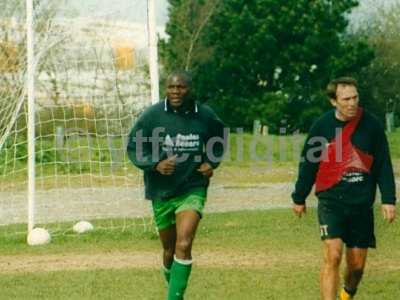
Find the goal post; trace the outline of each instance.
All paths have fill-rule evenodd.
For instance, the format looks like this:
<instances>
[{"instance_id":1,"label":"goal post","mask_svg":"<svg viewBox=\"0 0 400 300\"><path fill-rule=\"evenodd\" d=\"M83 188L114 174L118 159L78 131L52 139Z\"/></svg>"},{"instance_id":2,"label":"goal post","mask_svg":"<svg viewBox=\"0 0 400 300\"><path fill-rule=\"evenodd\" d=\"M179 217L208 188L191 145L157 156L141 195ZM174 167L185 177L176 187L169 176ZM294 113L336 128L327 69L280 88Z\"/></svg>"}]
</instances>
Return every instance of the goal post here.
<instances>
[{"instance_id":1,"label":"goal post","mask_svg":"<svg viewBox=\"0 0 400 300\"><path fill-rule=\"evenodd\" d=\"M126 148L129 131L138 115L145 107L158 100L158 80L157 39L154 0L122 0L115 4L105 1L83 1L26 0L24 4L12 1L1 2L2 20L0 32L3 36L0 46L12 54L11 49L16 49L14 55L0 56L0 96L7 96L7 100L0 101L0 111L4 117L0 123L0 225L15 224L28 224L28 232L36 225L44 225L54 232L60 232L63 223L84 220L108 220L100 225L108 228L144 225L147 229L151 222L147 217L150 212L144 197L141 172L132 166L126 154Z\"/></svg>"},{"instance_id":2,"label":"goal post","mask_svg":"<svg viewBox=\"0 0 400 300\"><path fill-rule=\"evenodd\" d=\"M149 55L149 63L151 86L151 99L153 104L159 102L159 81L158 58L157 43L156 20L156 11L155 0L147 0L148 4L148 25Z\"/></svg>"},{"instance_id":3,"label":"goal post","mask_svg":"<svg viewBox=\"0 0 400 300\"><path fill-rule=\"evenodd\" d=\"M27 196L28 200L28 234L34 228L35 222L34 218L35 198L35 96L34 83L35 69L34 46L33 19L33 0L26 0L26 13L27 57L27 99L28 103L27 128L28 158L28 188L27 186L28 194Z\"/></svg>"}]
</instances>

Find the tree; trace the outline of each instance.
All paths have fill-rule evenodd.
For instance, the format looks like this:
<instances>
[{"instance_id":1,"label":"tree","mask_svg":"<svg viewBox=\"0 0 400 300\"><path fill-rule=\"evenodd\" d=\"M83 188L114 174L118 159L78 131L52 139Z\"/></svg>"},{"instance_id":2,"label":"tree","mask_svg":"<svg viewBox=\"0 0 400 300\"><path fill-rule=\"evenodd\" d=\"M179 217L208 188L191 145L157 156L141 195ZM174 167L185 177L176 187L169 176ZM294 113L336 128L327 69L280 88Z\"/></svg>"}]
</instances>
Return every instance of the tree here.
<instances>
[{"instance_id":1,"label":"tree","mask_svg":"<svg viewBox=\"0 0 400 300\"><path fill-rule=\"evenodd\" d=\"M348 23L346 16L358 2L353 0L289 0L284 2L276 0L227 0L218 4L198 41L197 49L201 49L208 54L202 56L203 60L197 60L193 57L192 67L195 74L195 88L197 98L210 102L229 125L250 127L253 119L260 119L273 130L277 130L282 119L293 129L306 129L312 120L326 108L327 102L321 91L330 79L337 76L356 73L373 58L372 50L362 41L353 41L347 38L345 34ZM164 58L171 66L182 56L170 54L186 51L188 40L178 33L180 29L185 28L190 21L182 15L180 19L171 17L182 12L180 7L193 1L171 1L170 13L171 18L167 26L167 32L170 36L169 40L164 42ZM175 43L177 38L181 43Z\"/></svg>"},{"instance_id":2,"label":"tree","mask_svg":"<svg viewBox=\"0 0 400 300\"><path fill-rule=\"evenodd\" d=\"M160 40L160 48L164 64L168 70L179 68L188 70L205 61L209 58L211 48L202 42L203 37L208 24L210 20L216 11L218 6L223 1L219 0L202 0L198 1L190 0L170 0L169 13L170 20L167 25L166 32L169 36L169 40Z\"/></svg>"},{"instance_id":3,"label":"tree","mask_svg":"<svg viewBox=\"0 0 400 300\"><path fill-rule=\"evenodd\" d=\"M375 51L375 58L368 67L363 70L360 77L360 81L366 106L373 110L383 121L385 113L394 112L400 116L400 25L398 21L398 17L400 13L400 3L396 3L387 9L381 8L376 12L376 17L365 24L358 30L357 35L367 37L370 45Z\"/></svg>"}]
</instances>

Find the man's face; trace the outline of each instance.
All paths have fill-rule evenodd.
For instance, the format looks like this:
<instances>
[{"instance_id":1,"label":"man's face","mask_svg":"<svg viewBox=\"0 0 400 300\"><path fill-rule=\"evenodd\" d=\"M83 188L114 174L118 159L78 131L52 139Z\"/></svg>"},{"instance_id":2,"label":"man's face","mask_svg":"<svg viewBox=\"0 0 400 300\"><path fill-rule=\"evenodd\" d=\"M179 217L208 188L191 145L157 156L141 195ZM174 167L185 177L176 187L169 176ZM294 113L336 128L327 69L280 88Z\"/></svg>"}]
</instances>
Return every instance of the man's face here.
<instances>
[{"instance_id":1,"label":"man's face","mask_svg":"<svg viewBox=\"0 0 400 300\"><path fill-rule=\"evenodd\" d=\"M167 83L167 96L169 104L174 108L178 108L179 107L183 104L189 93L190 88L189 87L185 81L181 76L174 76L170 77Z\"/></svg>"},{"instance_id":2,"label":"man's face","mask_svg":"<svg viewBox=\"0 0 400 300\"><path fill-rule=\"evenodd\" d=\"M331 99L331 103L336 109L336 115L339 119L343 121L347 121L352 119L356 116L357 112L358 106L359 101L357 88L353 85L349 85L339 84L336 91L336 99Z\"/></svg>"}]
</instances>

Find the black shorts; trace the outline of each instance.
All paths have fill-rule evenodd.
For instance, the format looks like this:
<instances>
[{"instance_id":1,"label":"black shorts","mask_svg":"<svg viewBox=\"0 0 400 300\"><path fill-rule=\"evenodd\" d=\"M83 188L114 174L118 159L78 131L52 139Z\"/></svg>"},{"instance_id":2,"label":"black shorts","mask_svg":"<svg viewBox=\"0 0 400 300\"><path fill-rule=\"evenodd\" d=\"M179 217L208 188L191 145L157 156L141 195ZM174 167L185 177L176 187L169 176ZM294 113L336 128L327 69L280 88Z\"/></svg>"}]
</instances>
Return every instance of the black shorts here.
<instances>
[{"instance_id":1,"label":"black shorts","mask_svg":"<svg viewBox=\"0 0 400 300\"><path fill-rule=\"evenodd\" d=\"M321 240L337 238L341 238L348 248L376 248L376 242L374 232L374 224L373 207L362 205L348 205L335 203L334 200L319 199L318 204L318 216L320 227Z\"/></svg>"}]
</instances>

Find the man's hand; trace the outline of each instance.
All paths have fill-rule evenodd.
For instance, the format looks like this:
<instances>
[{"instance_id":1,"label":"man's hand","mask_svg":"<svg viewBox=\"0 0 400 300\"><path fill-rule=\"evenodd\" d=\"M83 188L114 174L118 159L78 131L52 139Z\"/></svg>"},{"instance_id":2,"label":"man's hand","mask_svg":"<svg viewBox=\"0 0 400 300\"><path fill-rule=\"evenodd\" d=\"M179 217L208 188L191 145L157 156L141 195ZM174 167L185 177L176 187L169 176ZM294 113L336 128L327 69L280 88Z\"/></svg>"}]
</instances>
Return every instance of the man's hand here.
<instances>
[{"instance_id":1,"label":"man's hand","mask_svg":"<svg viewBox=\"0 0 400 300\"><path fill-rule=\"evenodd\" d=\"M297 217L301 218L303 214L306 214L306 205L304 204L293 204L293 211Z\"/></svg>"},{"instance_id":2,"label":"man's hand","mask_svg":"<svg viewBox=\"0 0 400 300\"><path fill-rule=\"evenodd\" d=\"M393 222L396 216L396 209L395 205L389 204L382 204L382 214L384 219L391 223Z\"/></svg>"},{"instance_id":3,"label":"man's hand","mask_svg":"<svg viewBox=\"0 0 400 300\"><path fill-rule=\"evenodd\" d=\"M156 169L160 174L165 175L170 175L174 173L176 166L176 162L177 154L166 159L161 161L156 165Z\"/></svg>"},{"instance_id":4,"label":"man's hand","mask_svg":"<svg viewBox=\"0 0 400 300\"><path fill-rule=\"evenodd\" d=\"M203 176L210 178L213 176L213 169L209 163L205 162L200 165L200 167L196 170L201 173L202 173Z\"/></svg>"}]
</instances>

